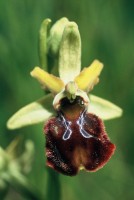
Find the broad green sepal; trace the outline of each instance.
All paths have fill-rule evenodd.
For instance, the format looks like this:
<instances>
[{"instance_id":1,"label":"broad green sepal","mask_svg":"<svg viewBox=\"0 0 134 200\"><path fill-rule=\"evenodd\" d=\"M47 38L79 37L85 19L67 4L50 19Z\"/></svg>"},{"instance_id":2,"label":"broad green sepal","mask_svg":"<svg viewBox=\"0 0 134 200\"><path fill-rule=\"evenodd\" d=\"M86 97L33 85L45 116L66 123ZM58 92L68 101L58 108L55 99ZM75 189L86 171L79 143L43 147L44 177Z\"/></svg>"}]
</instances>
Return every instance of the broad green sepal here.
<instances>
[{"instance_id":1,"label":"broad green sepal","mask_svg":"<svg viewBox=\"0 0 134 200\"><path fill-rule=\"evenodd\" d=\"M67 18L64 17L59 20L52 26L50 30L50 34L48 40L48 53L52 55L53 56L57 56L59 52L60 43L61 41L63 32L65 27L69 21Z\"/></svg>"},{"instance_id":2,"label":"broad green sepal","mask_svg":"<svg viewBox=\"0 0 134 200\"><path fill-rule=\"evenodd\" d=\"M59 73L60 77L64 82L65 84L69 82L69 81L73 81L76 76L80 73L81 65L81 40L77 24L74 22L68 22L66 26L65 27L62 38L59 51Z\"/></svg>"},{"instance_id":3,"label":"broad green sepal","mask_svg":"<svg viewBox=\"0 0 134 200\"><path fill-rule=\"evenodd\" d=\"M54 114L54 111L52 106L53 96L50 94L49 94L44 97L34 102L29 104L22 108L18 111L9 119L7 123L7 127L10 129L15 129L30 125L36 124L42 122L44 122Z\"/></svg>"},{"instance_id":4,"label":"broad green sepal","mask_svg":"<svg viewBox=\"0 0 134 200\"><path fill-rule=\"evenodd\" d=\"M112 103L106 100L99 97L93 95L89 95L90 102L88 106L88 112L91 113L95 114L100 117L100 118L104 120L108 120L120 117L122 116L123 110L119 107Z\"/></svg>"}]
</instances>

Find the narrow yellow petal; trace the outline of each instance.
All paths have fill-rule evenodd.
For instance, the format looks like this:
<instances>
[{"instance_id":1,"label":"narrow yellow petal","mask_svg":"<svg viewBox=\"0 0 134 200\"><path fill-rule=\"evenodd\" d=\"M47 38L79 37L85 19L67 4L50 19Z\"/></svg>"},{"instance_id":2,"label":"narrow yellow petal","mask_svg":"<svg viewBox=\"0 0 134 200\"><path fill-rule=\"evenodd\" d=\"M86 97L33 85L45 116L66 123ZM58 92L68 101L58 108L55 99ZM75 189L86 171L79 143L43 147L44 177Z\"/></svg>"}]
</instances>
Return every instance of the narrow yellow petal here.
<instances>
[{"instance_id":1,"label":"narrow yellow petal","mask_svg":"<svg viewBox=\"0 0 134 200\"><path fill-rule=\"evenodd\" d=\"M95 87L93 86L97 84L99 80L98 77L100 74L103 68L103 64L97 60L94 60L92 64L88 67L83 69L79 75L75 78L75 82L77 83L79 89L86 91L89 91L93 89L91 88Z\"/></svg>"},{"instance_id":2,"label":"narrow yellow petal","mask_svg":"<svg viewBox=\"0 0 134 200\"><path fill-rule=\"evenodd\" d=\"M35 67L31 73L31 76L35 78L40 82L43 87L48 89L52 92L56 94L60 92L64 87L64 85L63 81L59 78L51 74L50 74L47 72L38 67Z\"/></svg>"}]
</instances>

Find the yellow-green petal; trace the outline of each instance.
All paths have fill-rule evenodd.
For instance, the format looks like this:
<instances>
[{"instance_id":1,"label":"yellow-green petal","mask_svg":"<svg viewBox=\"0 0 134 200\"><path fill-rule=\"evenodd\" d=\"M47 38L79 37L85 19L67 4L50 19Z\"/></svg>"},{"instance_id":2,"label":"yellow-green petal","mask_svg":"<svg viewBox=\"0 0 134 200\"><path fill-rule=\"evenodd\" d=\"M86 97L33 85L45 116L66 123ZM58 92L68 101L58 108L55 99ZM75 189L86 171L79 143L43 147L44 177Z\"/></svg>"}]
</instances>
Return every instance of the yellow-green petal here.
<instances>
[{"instance_id":1,"label":"yellow-green petal","mask_svg":"<svg viewBox=\"0 0 134 200\"><path fill-rule=\"evenodd\" d=\"M88 67L83 69L79 75L75 78L75 81L80 89L86 91L86 92L92 90L93 87L95 87L93 86L97 84L99 80L98 77L100 74L103 68L103 64L97 60L94 60L92 64Z\"/></svg>"},{"instance_id":2,"label":"yellow-green petal","mask_svg":"<svg viewBox=\"0 0 134 200\"><path fill-rule=\"evenodd\" d=\"M93 95L89 95L90 101L90 102L88 106L88 112L91 113L95 114L100 117L100 118L104 120L108 120L119 117L122 115L123 111L121 108L116 105L112 103L107 100L101 98Z\"/></svg>"},{"instance_id":3,"label":"yellow-green petal","mask_svg":"<svg viewBox=\"0 0 134 200\"><path fill-rule=\"evenodd\" d=\"M69 81L73 81L76 76L80 73L81 63L81 40L77 24L74 22L68 22L66 26L65 27L62 38L59 51L59 71L60 77L64 82L65 84L69 82Z\"/></svg>"},{"instance_id":4,"label":"yellow-green petal","mask_svg":"<svg viewBox=\"0 0 134 200\"><path fill-rule=\"evenodd\" d=\"M41 84L44 89L46 88L51 91L51 92L56 94L60 92L64 87L64 83L63 82L60 78L48 73L49 72L47 72L43 70L39 67L35 67L31 73L31 76L37 79Z\"/></svg>"},{"instance_id":5,"label":"yellow-green petal","mask_svg":"<svg viewBox=\"0 0 134 200\"><path fill-rule=\"evenodd\" d=\"M7 127L10 129L14 129L21 128L21 127L35 124L42 122L44 122L50 117L54 114L54 111L52 106L53 96L50 94L34 102L27 105L19 110L9 119L7 123Z\"/></svg>"}]
</instances>

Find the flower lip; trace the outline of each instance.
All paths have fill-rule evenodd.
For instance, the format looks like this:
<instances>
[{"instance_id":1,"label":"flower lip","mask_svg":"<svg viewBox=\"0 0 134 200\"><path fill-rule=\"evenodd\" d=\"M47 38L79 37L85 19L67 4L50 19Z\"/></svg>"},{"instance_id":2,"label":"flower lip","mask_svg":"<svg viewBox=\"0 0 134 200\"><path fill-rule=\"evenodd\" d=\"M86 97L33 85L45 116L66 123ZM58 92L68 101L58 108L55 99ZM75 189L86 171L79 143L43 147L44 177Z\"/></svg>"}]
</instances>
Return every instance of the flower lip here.
<instances>
[{"instance_id":1,"label":"flower lip","mask_svg":"<svg viewBox=\"0 0 134 200\"><path fill-rule=\"evenodd\" d=\"M101 119L96 116L96 115L88 113L83 103L83 99L77 96L73 102L70 102L68 98L66 97L61 100L61 104L60 109L58 112L58 116L50 119L45 126L44 130L46 137L46 147L47 165L61 173L72 176L77 174L82 167L88 171L95 171L104 166L108 161L114 152L115 148L115 145L111 143L105 131L104 125Z\"/></svg>"}]
</instances>

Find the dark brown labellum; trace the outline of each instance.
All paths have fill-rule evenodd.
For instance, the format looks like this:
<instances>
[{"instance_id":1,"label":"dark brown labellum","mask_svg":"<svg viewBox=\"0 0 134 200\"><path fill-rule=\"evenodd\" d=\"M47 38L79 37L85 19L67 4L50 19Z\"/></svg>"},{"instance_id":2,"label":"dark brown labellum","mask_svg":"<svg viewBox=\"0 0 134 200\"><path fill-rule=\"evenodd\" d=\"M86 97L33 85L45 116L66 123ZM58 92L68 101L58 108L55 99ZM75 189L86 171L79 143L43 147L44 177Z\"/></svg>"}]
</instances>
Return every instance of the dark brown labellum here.
<instances>
[{"instance_id":1,"label":"dark brown labellum","mask_svg":"<svg viewBox=\"0 0 134 200\"><path fill-rule=\"evenodd\" d=\"M46 124L44 128L45 133L46 137L46 147L47 165L52 168L63 174L72 176L78 173L79 169L84 168L88 171L95 171L104 166L108 161L114 152L115 148L115 145L111 143L105 131L104 125L101 119L95 115L87 112L85 108L82 103L82 99L78 96L71 104L67 98L63 99L61 103L61 110L57 113L57 117L51 118Z\"/></svg>"}]
</instances>

